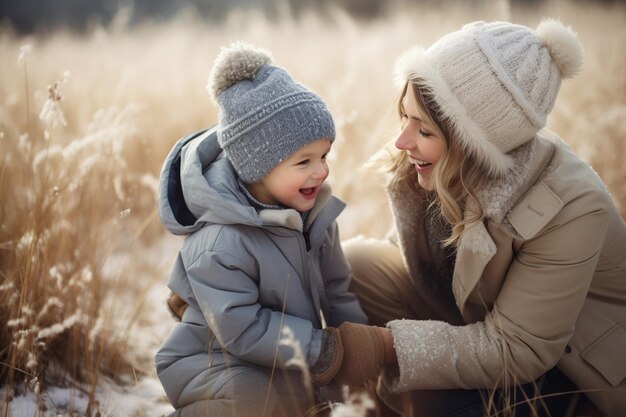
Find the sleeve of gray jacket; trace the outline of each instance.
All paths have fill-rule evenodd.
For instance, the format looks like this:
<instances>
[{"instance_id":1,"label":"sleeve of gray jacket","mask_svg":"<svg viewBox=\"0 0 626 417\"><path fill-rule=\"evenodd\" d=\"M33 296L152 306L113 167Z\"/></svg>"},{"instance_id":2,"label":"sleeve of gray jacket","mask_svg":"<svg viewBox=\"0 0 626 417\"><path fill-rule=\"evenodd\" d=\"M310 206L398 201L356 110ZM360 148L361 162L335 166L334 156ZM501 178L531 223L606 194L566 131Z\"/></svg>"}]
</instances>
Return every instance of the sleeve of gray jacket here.
<instances>
[{"instance_id":1,"label":"sleeve of gray jacket","mask_svg":"<svg viewBox=\"0 0 626 417\"><path fill-rule=\"evenodd\" d=\"M327 297L329 302L330 312L329 317L327 317L328 325L335 327L344 322L367 323L367 318L360 306L356 297L349 289L351 274L351 269L345 257L340 243L338 227L335 221L328 230L323 254L321 268Z\"/></svg>"},{"instance_id":2,"label":"sleeve of gray jacket","mask_svg":"<svg viewBox=\"0 0 626 417\"><path fill-rule=\"evenodd\" d=\"M282 328L288 327L292 330L295 340L300 343L304 356L308 358L310 346L315 345L313 327L310 321L261 306L258 302L258 285L252 277L249 264L229 254L211 251L205 251L187 269L189 281L197 301L210 327L222 347L240 359L263 366L272 366L276 355L276 366L280 368L296 368L296 364L287 366L287 362L295 356L293 348L282 345L277 348L281 335Z\"/></svg>"}]
</instances>

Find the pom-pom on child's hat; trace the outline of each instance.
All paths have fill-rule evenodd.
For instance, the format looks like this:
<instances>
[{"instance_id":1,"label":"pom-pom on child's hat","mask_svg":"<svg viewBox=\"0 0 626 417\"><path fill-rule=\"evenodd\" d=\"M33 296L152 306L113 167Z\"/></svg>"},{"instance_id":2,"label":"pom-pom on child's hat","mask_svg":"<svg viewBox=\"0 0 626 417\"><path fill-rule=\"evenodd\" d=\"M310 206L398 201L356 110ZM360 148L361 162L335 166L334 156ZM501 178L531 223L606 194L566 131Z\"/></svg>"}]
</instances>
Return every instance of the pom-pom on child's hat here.
<instances>
[{"instance_id":1,"label":"pom-pom on child's hat","mask_svg":"<svg viewBox=\"0 0 626 417\"><path fill-rule=\"evenodd\" d=\"M396 63L396 80L403 85L408 81L418 80L432 92L434 100L440 108L442 118L449 123L466 151L473 154L492 175L502 175L510 168L512 161L506 153L531 140L546 123L547 116L553 107L562 79L572 77L579 71L582 64L582 48L574 32L556 20L543 20L535 31L527 27L506 22L476 22L465 25L461 30L446 35L427 49L415 48L406 52Z\"/></svg>"},{"instance_id":2,"label":"pom-pom on child's hat","mask_svg":"<svg viewBox=\"0 0 626 417\"><path fill-rule=\"evenodd\" d=\"M289 157L300 148L318 139L335 140L335 129L333 119L325 104L321 98L293 80L286 71L281 68L271 65L272 57L267 51L242 42L237 42L223 49L216 59L210 74L208 88L211 98L218 104L220 111L217 132L218 140L227 157L242 180L247 183L255 183L262 179L275 166Z\"/></svg>"}]
</instances>

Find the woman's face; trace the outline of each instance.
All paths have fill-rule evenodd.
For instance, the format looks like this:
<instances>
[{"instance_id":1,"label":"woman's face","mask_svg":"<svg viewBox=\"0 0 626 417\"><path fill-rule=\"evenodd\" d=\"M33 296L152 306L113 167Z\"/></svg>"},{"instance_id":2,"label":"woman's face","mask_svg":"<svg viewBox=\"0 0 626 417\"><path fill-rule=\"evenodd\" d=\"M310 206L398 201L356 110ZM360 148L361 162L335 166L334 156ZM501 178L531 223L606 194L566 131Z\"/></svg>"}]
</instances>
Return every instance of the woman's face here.
<instances>
[{"instance_id":1,"label":"woman's face","mask_svg":"<svg viewBox=\"0 0 626 417\"><path fill-rule=\"evenodd\" d=\"M427 190L432 190L434 186L431 181L432 173L435 165L441 159L445 146L445 141L436 128L425 121L426 118L419 109L413 86L409 84L407 91L402 101L402 107L403 111L400 136L395 140L395 146L402 151L406 151L409 162L413 164L418 175L418 181L421 187Z\"/></svg>"}]
</instances>

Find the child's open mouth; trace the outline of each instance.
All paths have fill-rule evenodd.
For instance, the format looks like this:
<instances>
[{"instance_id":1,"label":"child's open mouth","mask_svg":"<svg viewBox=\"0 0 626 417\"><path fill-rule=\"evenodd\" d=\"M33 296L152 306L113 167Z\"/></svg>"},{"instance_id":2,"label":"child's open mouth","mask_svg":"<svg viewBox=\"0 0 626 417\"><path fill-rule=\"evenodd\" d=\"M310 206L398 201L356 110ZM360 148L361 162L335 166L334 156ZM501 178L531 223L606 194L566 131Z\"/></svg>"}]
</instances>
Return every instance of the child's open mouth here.
<instances>
[{"instance_id":1,"label":"child's open mouth","mask_svg":"<svg viewBox=\"0 0 626 417\"><path fill-rule=\"evenodd\" d=\"M319 186L315 186L317 187L302 188L298 191L303 195L303 197L307 199L311 199L315 198L316 195L318 190L319 190Z\"/></svg>"}]
</instances>

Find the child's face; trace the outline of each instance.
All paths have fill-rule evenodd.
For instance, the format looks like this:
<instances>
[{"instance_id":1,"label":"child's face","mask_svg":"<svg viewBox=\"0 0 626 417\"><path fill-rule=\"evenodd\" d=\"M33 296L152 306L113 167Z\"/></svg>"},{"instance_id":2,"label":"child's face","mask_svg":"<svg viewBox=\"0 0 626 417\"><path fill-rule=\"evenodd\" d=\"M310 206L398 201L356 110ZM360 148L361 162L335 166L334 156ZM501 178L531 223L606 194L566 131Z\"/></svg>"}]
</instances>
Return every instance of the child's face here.
<instances>
[{"instance_id":1,"label":"child's face","mask_svg":"<svg viewBox=\"0 0 626 417\"><path fill-rule=\"evenodd\" d=\"M300 212L305 212L311 209L315 202L320 186L328 176L329 170L326 159L331 147L331 142L327 139L320 139L301 148L287 159L274 167L260 182L249 185L249 190L256 199L263 203L273 205L283 205L294 209Z\"/></svg>"},{"instance_id":2,"label":"child's face","mask_svg":"<svg viewBox=\"0 0 626 417\"><path fill-rule=\"evenodd\" d=\"M414 165L417 173L420 186L427 190L433 190L433 185L431 179L434 166L442 157L445 146L445 142L443 138L436 133L436 129L424 121L425 117L421 116L414 90L410 85L402 101L402 106L405 113L402 119L402 131L394 143L397 148L406 152L410 162Z\"/></svg>"}]
</instances>

